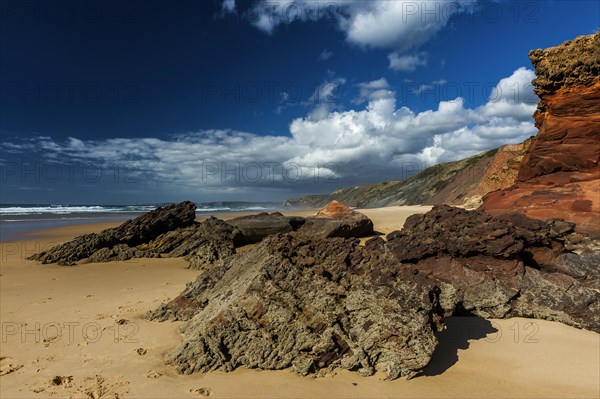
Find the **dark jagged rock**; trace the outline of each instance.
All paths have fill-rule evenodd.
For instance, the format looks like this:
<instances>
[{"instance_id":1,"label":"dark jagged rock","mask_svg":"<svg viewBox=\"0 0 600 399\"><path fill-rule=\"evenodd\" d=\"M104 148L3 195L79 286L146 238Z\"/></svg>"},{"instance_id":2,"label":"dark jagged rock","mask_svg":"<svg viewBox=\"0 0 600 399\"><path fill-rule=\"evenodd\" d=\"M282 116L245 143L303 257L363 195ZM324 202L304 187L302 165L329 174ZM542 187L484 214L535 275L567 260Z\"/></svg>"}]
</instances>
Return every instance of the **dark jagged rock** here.
<instances>
[{"instance_id":1,"label":"dark jagged rock","mask_svg":"<svg viewBox=\"0 0 600 399\"><path fill-rule=\"evenodd\" d=\"M229 224L217 218L211 217L201 223L196 223L191 226L165 233L148 244L141 246L156 252L167 254L171 257L184 257L190 262L188 267L196 269L205 269L213 266L227 257L235 253L234 241L239 240L239 233Z\"/></svg>"},{"instance_id":2,"label":"dark jagged rock","mask_svg":"<svg viewBox=\"0 0 600 399\"><path fill-rule=\"evenodd\" d=\"M188 201L178 204L159 208L128 221L117 227L104 230L100 233L87 234L77 237L73 240L59 245L28 258L45 264L50 263L57 263L63 265L72 265L81 260L93 256L98 250L104 250L97 255L98 259L114 256L126 256L122 247L114 251L112 256L105 249L110 249L117 245L123 244L129 247L134 247L152 240L164 233L180 227L185 227L194 223L196 207L194 203ZM119 251L123 255L116 255ZM126 252L131 254L131 250Z\"/></svg>"},{"instance_id":3,"label":"dark jagged rock","mask_svg":"<svg viewBox=\"0 0 600 399\"><path fill-rule=\"evenodd\" d=\"M123 261L136 258L156 258L160 257L160 254L153 251L143 250L134 247L130 247L125 244L119 244L112 247L108 247L102 248L93 253L90 257L83 259L81 263L111 262L109 261Z\"/></svg>"},{"instance_id":4,"label":"dark jagged rock","mask_svg":"<svg viewBox=\"0 0 600 399\"><path fill-rule=\"evenodd\" d=\"M544 221L531 219L521 214L505 214L495 219L482 211L467 211L446 206L437 206L424 215L414 215L408 218L403 230L388 235L388 247L401 262L412 264L415 270L440 284L442 292L440 300L447 315L458 310L484 317L502 318L516 316L542 318L596 331L600 330L600 293L592 285L600 283L598 268L592 269L589 264L599 256L593 253L579 255L564 249L573 235L575 225L560 219Z\"/></svg>"},{"instance_id":5,"label":"dark jagged rock","mask_svg":"<svg viewBox=\"0 0 600 399\"><path fill-rule=\"evenodd\" d=\"M303 375L325 369L344 368L368 375L378 370L387 372L389 378L416 375L427 364L436 345L435 331L441 328L445 316L463 314L497 318L519 316L546 319L600 332L600 294L597 290L600 273L597 267L598 251L573 231L573 224L560 220L540 221L517 215L504 215L497 219L482 212L440 206L425 214L409 217L403 230L388 235L388 243L378 236L360 247L358 239L342 238L313 239L299 232L271 236L250 250L232 256L188 285L181 295L148 315L152 319L186 321L181 330L185 337L183 343L170 354L169 361L179 372L186 373L219 369L229 371L241 366L266 369L290 368ZM580 254L566 250L578 247Z\"/></svg>"},{"instance_id":6,"label":"dark jagged rock","mask_svg":"<svg viewBox=\"0 0 600 399\"><path fill-rule=\"evenodd\" d=\"M263 212L259 214L240 217L228 220L228 223L235 227L240 234L235 237L235 241L236 246L257 243L269 235L294 231L304 224L304 218L300 217L287 217L278 212L270 213Z\"/></svg>"},{"instance_id":7,"label":"dark jagged rock","mask_svg":"<svg viewBox=\"0 0 600 399\"><path fill-rule=\"evenodd\" d=\"M312 238L318 239L322 238L343 237L347 238L354 237L365 237L373 234L373 223L367 216L359 212L353 210L347 206L337 201L331 201L325 208L318 212L316 216L307 218L305 224L298 230Z\"/></svg>"},{"instance_id":8,"label":"dark jagged rock","mask_svg":"<svg viewBox=\"0 0 600 399\"><path fill-rule=\"evenodd\" d=\"M371 375L377 370L386 372L389 378L414 375L428 363L436 344L433 327L437 326L436 295L418 276L411 279L401 278L395 260L375 243L366 247L358 247L358 240L337 238L314 241L305 236L293 233L268 237L250 251L230 257L224 264L202 275L171 303L164 305L150 316L158 320L174 319L187 321L181 330L186 337L183 343L172 353L169 361L182 373L221 369L230 371L242 365L250 368L277 369L290 368L303 375L323 369L340 367Z\"/></svg>"}]
</instances>

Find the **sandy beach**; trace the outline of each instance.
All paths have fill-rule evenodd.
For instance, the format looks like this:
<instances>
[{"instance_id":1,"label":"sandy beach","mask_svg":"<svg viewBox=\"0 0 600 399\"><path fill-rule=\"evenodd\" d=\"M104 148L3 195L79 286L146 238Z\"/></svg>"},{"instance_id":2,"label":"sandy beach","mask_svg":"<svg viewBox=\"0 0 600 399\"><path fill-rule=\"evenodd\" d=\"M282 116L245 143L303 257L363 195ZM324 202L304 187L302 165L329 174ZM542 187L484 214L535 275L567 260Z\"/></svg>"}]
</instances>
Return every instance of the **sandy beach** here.
<instances>
[{"instance_id":1,"label":"sandy beach","mask_svg":"<svg viewBox=\"0 0 600 399\"><path fill-rule=\"evenodd\" d=\"M546 398L579 397L596 398L600 396L600 335L553 322L515 318L507 320L487 320L476 318L452 318L440 339L440 346L424 375L410 380L384 381L381 374L366 378L346 370L322 377L300 377L288 371L264 371L239 369L232 373L214 372L207 374L181 375L164 363L165 355L182 340L177 331L178 323L151 322L145 319L146 312L173 298L200 273L186 268L187 262L182 259L135 259L127 261L73 266L42 265L24 259L35 252L83 233L96 232L114 224L74 225L37 233L27 240L1 243L0 277L2 338L0 349L0 397L5 398L199 398L430 398L445 397ZM430 209L414 206L363 210L373 220L376 232L387 233L400 228L409 215ZM291 213L297 215L313 214L308 211Z\"/></svg>"}]
</instances>

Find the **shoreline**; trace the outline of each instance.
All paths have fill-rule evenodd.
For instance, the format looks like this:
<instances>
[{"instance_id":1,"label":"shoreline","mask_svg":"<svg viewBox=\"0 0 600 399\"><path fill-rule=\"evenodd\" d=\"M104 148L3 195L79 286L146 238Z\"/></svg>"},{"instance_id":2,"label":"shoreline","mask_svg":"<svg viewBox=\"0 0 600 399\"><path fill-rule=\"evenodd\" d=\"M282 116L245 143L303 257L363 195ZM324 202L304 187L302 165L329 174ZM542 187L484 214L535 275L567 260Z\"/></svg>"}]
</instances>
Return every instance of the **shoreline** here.
<instances>
[{"instance_id":1,"label":"shoreline","mask_svg":"<svg viewBox=\"0 0 600 399\"><path fill-rule=\"evenodd\" d=\"M42 265L25 260L25 255L39 247L66 240L83 233L96 232L119 223L72 224L39 232L23 240L1 243L0 282L0 314L3 325L3 342L0 348L0 397L83 397L94 390L126 397L199 398L198 389L210 390L211 398L288 397L400 398L405 397L597 397L600 392L600 335L549 321L518 318L499 320L488 320L477 318L448 318L448 329L440 338L440 345L424 376L408 380L384 381L382 374L364 378L354 372L339 370L321 377L301 377L289 371L261 371L242 368L230 373L220 371L203 374L181 375L164 363L169 351L182 341L176 329L180 323L147 321L144 317L147 311L176 296L201 272L184 268L187 262L180 258L136 259L122 262L94 263L74 266ZM425 208L398 207L361 210L374 221L376 231L385 232L400 228L407 216ZM71 381L56 385L51 381L59 375Z\"/></svg>"}]
</instances>

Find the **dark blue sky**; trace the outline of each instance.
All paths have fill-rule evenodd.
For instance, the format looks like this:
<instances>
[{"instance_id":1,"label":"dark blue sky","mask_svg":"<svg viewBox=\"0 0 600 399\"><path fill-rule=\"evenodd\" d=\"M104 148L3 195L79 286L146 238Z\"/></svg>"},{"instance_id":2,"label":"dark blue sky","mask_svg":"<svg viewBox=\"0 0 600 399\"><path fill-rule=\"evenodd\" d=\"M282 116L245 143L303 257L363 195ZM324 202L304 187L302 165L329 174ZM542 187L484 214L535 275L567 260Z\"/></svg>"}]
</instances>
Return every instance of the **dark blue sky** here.
<instances>
[{"instance_id":1,"label":"dark blue sky","mask_svg":"<svg viewBox=\"0 0 600 399\"><path fill-rule=\"evenodd\" d=\"M595 1L462 2L459 9L444 2L430 3L437 15L428 16L418 2L405 2L397 26L386 18L390 6L361 1L321 2L296 0L293 9L270 9L272 2L238 1L229 9L220 1L3 1L1 6L0 43L1 117L2 202L31 202L129 203L176 200L190 196L195 200L240 199L280 199L307 192L326 192L344 185L402 177L403 164L420 159L422 164L452 159L465 154L443 146L460 134L461 125L447 131L436 127L423 132L418 142L405 145L401 121L389 119L384 126L367 125L349 136L343 132L354 131L347 124L326 124L331 113L351 117L350 111L365 111L370 105L372 88L365 83L384 79L383 89L394 93L393 111L405 107L415 115L439 108L439 102L463 98L460 112L486 114L483 109L499 81L523 67L531 69L527 54L530 49L552 46L580 35L594 33L600 26L600 5ZM243 182L221 178L218 185L203 181L175 190L167 184L188 172L181 167L195 155L211 163L294 162L301 168L313 163L336 163L332 184L312 184L304 179L255 181L242 174ZM20 171L37 162L39 169L58 162L64 171L92 166L104 170L116 162L134 170L138 182L123 187L104 177L100 182L26 177ZM399 148L371 165L372 154L362 147L372 138L376 147L389 129L394 140L384 143L385 149L394 144ZM382 32L372 38L368 28L360 30L360 18L370 14L381 19ZM155 154L160 145L147 142L140 149L134 145L139 138L163 140L170 148L168 155ZM469 114L462 126L477 134L477 126L490 122ZM471 152L499 144L486 133L479 134L480 143ZM172 156L185 152L186 144L205 145L207 153L194 152L180 158ZM256 23L265 9L274 12L267 26ZM320 143L318 139L339 127L343 125L334 140ZM117 158L106 154L115 146L126 149ZM506 141L528 135L529 131L506 136ZM293 135L289 124L298 119L302 121ZM312 18L315 3L324 15ZM299 12L308 17L288 21ZM262 142L261 136L273 136L272 142ZM509 125L523 122L513 115ZM414 132L420 119L409 123ZM518 98L518 102L531 103L531 98ZM399 65L391 65L393 57L400 58ZM189 168L207 168L195 162ZM364 173L351 172L361 166ZM336 150L349 150L345 156Z\"/></svg>"}]
</instances>

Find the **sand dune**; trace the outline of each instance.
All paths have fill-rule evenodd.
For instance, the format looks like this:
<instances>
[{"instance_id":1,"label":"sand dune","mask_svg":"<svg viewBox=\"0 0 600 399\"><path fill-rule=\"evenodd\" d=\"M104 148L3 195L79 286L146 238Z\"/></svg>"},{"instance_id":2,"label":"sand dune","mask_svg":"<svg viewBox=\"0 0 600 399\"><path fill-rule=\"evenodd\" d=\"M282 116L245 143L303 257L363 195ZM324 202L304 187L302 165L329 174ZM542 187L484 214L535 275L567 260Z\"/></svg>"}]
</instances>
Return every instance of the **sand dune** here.
<instances>
[{"instance_id":1,"label":"sand dune","mask_svg":"<svg viewBox=\"0 0 600 399\"><path fill-rule=\"evenodd\" d=\"M2 337L0 349L0 394L1 398L62 397L118 398L253 397L305 398L326 397L341 398L528 397L600 397L600 335L551 322L516 318L508 320L487 320L475 318L451 318L441 338L441 344L424 376L409 380L383 381L382 376L365 377L346 371L317 378L303 378L286 371L262 371L241 369L231 373L215 372L207 374L180 375L164 363L165 354L180 342L176 323L149 322L144 317L146 312L178 294L199 272L185 269L186 261L179 259L144 259L69 267L36 264L23 259L40 248L68 239L83 232L100 231L107 224L64 227L33 236L27 241L2 243L0 274ZM425 207L396 207L364 211L374 221L376 230L386 233L401 227L407 215L429 209Z\"/></svg>"}]
</instances>

